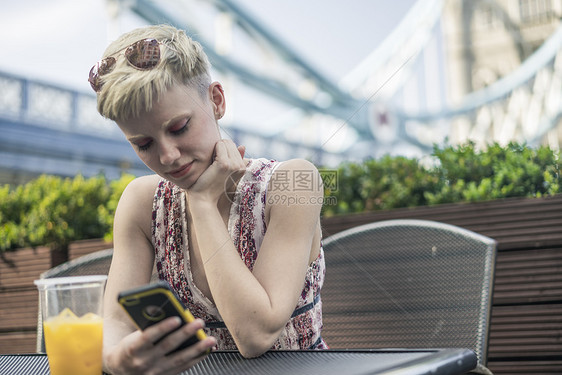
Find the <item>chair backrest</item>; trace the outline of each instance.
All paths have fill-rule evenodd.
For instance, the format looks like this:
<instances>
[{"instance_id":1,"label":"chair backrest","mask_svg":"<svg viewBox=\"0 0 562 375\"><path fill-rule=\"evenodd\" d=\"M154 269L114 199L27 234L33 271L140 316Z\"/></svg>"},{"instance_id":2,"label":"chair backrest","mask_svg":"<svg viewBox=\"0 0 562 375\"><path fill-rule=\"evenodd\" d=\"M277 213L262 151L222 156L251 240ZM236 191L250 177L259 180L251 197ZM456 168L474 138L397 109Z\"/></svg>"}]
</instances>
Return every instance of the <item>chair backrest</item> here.
<instances>
[{"instance_id":1,"label":"chair backrest","mask_svg":"<svg viewBox=\"0 0 562 375\"><path fill-rule=\"evenodd\" d=\"M48 270L40 275L40 278L50 278L70 276L95 275L108 275L109 269L113 253L113 249L107 249L94 252L64 263ZM44 343L42 317L40 303L39 308L37 330L37 342L36 349L38 353L45 353L45 345Z\"/></svg>"},{"instance_id":2,"label":"chair backrest","mask_svg":"<svg viewBox=\"0 0 562 375\"><path fill-rule=\"evenodd\" d=\"M424 220L388 220L360 226L331 236L323 241L327 266L326 280L322 291L324 326L323 336L332 348L414 348L459 347L472 349L478 356L480 364L486 366L488 334L496 250L496 242L492 239L452 225Z\"/></svg>"}]
</instances>

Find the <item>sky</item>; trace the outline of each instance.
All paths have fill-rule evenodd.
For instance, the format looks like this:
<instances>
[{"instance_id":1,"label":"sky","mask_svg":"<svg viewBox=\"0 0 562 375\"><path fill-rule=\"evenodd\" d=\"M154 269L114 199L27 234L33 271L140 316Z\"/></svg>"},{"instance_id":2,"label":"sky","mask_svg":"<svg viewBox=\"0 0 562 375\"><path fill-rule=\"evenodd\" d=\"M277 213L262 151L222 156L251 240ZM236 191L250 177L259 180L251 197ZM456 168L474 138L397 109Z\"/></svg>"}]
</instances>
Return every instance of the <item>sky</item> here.
<instances>
[{"instance_id":1,"label":"sky","mask_svg":"<svg viewBox=\"0 0 562 375\"><path fill-rule=\"evenodd\" d=\"M0 71L11 73L47 82L51 82L82 91L90 90L87 81L87 75L91 67L100 57L107 44L115 35L142 23L135 19L124 17L117 31L109 22L106 0L1 0L0 31L3 42L3 55L0 59ZM323 74L336 82L357 65L384 40L415 2L415 0L398 0L390 2L385 0L233 0L255 17ZM196 6L204 0L183 0Z\"/></svg>"}]
</instances>

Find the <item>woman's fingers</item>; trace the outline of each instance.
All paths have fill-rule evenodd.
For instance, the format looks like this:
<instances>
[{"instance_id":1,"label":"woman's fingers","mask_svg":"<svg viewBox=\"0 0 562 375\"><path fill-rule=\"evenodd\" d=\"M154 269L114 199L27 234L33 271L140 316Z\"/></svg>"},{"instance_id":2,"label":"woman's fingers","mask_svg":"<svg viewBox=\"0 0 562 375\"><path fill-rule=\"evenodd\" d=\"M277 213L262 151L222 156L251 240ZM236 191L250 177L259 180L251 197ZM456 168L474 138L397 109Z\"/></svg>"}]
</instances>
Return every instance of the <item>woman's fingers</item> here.
<instances>
[{"instance_id":1,"label":"woman's fingers","mask_svg":"<svg viewBox=\"0 0 562 375\"><path fill-rule=\"evenodd\" d=\"M130 347L133 356L147 351L152 353L154 348L154 343L157 342L171 332L177 329L181 324L180 318L176 317L171 317L142 331L137 331L131 336L135 338Z\"/></svg>"},{"instance_id":2,"label":"woman's fingers","mask_svg":"<svg viewBox=\"0 0 562 375\"><path fill-rule=\"evenodd\" d=\"M201 341L199 341L181 350L177 350L184 342L196 336L197 330L204 328L204 322L198 319L193 322L183 326L169 334L159 342L155 346L154 350L162 357L158 362L158 366L164 374L171 373L176 374L191 367L204 358L204 354L208 352L212 347L216 345L216 341L213 337L209 337Z\"/></svg>"},{"instance_id":3,"label":"woman's fingers","mask_svg":"<svg viewBox=\"0 0 562 375\"><path fill-rule=\"evenodd\" d=\"M182 344L194 336L198 330L204 328L204 323L201 319L197 319L193 322L185 325L169 334L154 346L156 350L165 355L177 349Z\"/></svg>"},{"instance_id":4,"label":"woman's fingers","mask_svg":"<svg viewBox=\"0 0 562 375\"><path fill-rule=\"evenodd\" d=\"M237 180L240 175L245 170L246 166L242 156L245 152L245 147L241 146L237 147L235 143L230 140L221 140L216 143L214 153L214 159L211 165L204 171L196 182L188 189L189 195L200 195L199 199L208 200L215 200L220 199L220 196L225 193L225 187L230 187L233 180Z\"/></svg>"},{"instance_id":5,"label":"woman's fingers","mask_svg":"<svg viewBox=\"0 0 562 375\"><path fill-rule=\"evenodd\" d=\"M239 147L238 145L238 150L242 159L244 158L245 154L245 150L246 150L245 146L241 145Z\"/></svg>"},{"instance_id":6,"label":"woman's fingers","mask_svg":"<svg viewBox=\"0 0 562 375\"><path fill-rule=\"evenodd\" d=\"M233 166L237 168L241 165L243 165L243 159L245 152L245 146L238 146L231 140L223 139L216 143L215 149L216 154L215 161L218 161L224 165Z\"/></svg>"},{"instance_id":7,"label":"woman's fingers","mask_svg":"<svg viewBox=\"0 0 562 375\"><path fill-rule=\"evenodd\" d=\"M203 359L204 359L206 354L210 349L216 345L216 340L212 337L207 337L206 339L195 344L187 348L170 355L168 357L170 360L173 367L172 368L176 373L192 367Z\"/></svg>"},{"instance_id":8,"label":"woman's fingers","mask_svg":"<svg viewBox=\"0 0 562 375\"><path fill-rule=\"evenodd\" d=\"M181 344L195 335L198 330L204 328L204 322L199 319L189 324L180 327L181 321L178 317L173 317L167 319L162 322L148 328L143 331L137 331L131 335L131 344L128 351L128 355L130 364L128 367L134 371L147 372L158 374L175 374L185 370L194 365L205 357L203 355L216 345L216 339L212 337L208 337L184 349L174 352L179 348Z\"/></svg>"}]
</instances>

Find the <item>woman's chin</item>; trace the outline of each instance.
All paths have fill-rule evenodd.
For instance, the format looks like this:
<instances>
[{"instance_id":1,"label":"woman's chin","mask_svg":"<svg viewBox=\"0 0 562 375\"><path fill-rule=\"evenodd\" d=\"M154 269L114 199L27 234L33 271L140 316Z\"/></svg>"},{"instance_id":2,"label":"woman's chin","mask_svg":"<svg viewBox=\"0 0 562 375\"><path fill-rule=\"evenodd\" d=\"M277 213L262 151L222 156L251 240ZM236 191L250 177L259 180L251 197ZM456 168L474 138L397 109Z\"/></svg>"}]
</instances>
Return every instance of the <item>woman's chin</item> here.
<instances>
[{"instance_id":1,"label":"woman's chin","mask_svg":"<svg viewBox=\"0 0 562 375\"><path fill-rule=\"evenodd\" d=\"M193 186L197 181L197 178L193 178L193 176L185 176L182 178L174 178L170 175L166 174L157 173L160 177L175 184L175 185L179 187L183 190L187 190Z\"/></svg>"},{"instance_id":2,"label":"woman's chin","mask_svg":"<svg viewBox=\"0 0 562 375\"><path fill-rule=\"evenodd\" d=\"M197 181L197 179L189 178L184 178L182 179L172 179L171 181L176 185L181 188L181 189L186 190L190 189Z\"/></svg>"}]
</instances>

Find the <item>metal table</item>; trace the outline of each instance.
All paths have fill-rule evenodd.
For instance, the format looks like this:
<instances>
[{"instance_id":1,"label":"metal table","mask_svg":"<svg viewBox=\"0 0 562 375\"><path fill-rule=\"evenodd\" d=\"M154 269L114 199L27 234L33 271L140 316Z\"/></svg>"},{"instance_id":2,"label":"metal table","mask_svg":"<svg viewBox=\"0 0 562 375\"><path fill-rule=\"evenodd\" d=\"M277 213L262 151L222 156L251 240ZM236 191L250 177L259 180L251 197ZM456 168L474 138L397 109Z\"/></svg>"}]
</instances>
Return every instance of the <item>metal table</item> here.
<instances>
[{"instance_id":1,"label":"metal table","mask_svg":"<svg viewBox=\"0 0 562 375\"><path fill-rule=\"evenodd\" d=\"M246 375L281 375L287 374L296 375L300 374L315 375L371 374L376 375L458 375L463 374L475 368L477 363L477 357L473 351L466 349L371 349L373 350L270 351L255 359L245 359L237 351L217 351L210 354L207 358L191 369L181 375L233 375L237 374ZM19 355L0 355L0 375L49 375L47 356L43 354L21 354Z\"/></svg>"}]
</instances>

